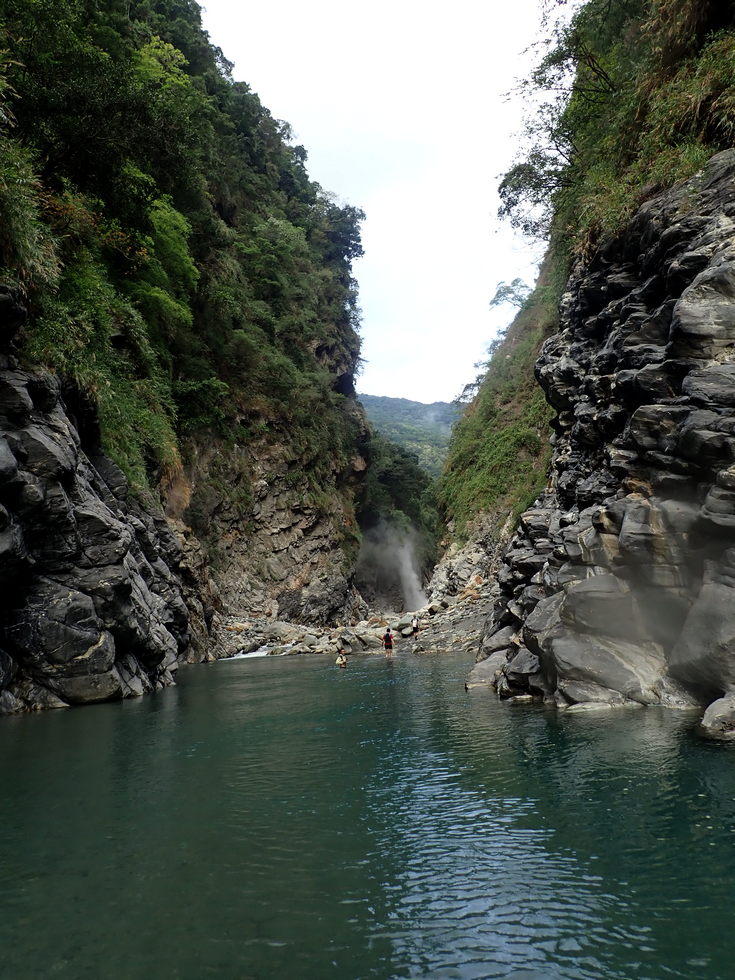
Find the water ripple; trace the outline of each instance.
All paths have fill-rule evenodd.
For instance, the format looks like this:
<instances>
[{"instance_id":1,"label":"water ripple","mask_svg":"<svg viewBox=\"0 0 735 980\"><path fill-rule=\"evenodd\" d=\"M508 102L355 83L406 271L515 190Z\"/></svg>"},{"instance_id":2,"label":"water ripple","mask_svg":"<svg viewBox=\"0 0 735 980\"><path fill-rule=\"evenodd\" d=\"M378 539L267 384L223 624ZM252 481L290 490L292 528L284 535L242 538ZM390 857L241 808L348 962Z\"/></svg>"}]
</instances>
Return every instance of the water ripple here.
<instances>
[{"instance_id":1,"label":"water ripple","mask_svg":"<svg viewBox=\"0 0 735 980\"><path fill-rule=\"evenodd\" d=\"M203 976L350 980L424 978L551 980L726 980L735 951L730 922L730 883L734 875L735 773L730 752L693 738L686 718L653 710L564 717L535 706L503 706L481 691L463 692L466 664L457 658L400 656L389 666L382 657L352 659L348 671L337 671L324 658L251 658L185 671L179 688L148 699L49 716L11 720L0 732L0 827L0 934L8 977L167 977L197 980Z\"/></svg>"}]
</instances>

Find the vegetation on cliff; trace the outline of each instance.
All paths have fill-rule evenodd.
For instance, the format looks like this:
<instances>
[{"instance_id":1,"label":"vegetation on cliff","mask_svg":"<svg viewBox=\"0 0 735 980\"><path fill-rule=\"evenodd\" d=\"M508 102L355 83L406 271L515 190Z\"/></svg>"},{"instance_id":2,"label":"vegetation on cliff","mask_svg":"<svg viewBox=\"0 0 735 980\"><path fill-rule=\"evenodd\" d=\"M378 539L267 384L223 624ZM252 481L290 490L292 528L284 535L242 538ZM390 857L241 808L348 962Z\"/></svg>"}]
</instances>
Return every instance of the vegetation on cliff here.
<instances>
[{"instance_id":1,"label":"vegetation on cliff","mask_svg":"<svg viewBox=\"0 0 735 980\"><path fill-rule=\"evenodd\" d=\"M202 30L199 5L192 0L0 0L0 280L21 288L32 316L21 340L23 356L57 371L99 418L103 447L121 464L135 487L153 486L178 467L187 436L203 430L233 444L261 440L295 439L302 466L318 487L354 455L360 425L349 405L359 345L356 291L350 264L361 252L358 208L339 205L306 175L304 148L293 145L288 125L274 119L246 84L232 80L231 66Z\"/></svg>"},{"instance_id":2,"label":"vegetation on cliff","mask_svg":"<svg viewBox=\"0 0 735 980\"><path fill-rule=\"evenodd\" d=\"M437 545L440 534L440 523L436 503L436 483L421 466L415 454L383 437L380 433L374 433L367 450L368 464L367 475L362 490L358 515L361 527L367 532L384 525L391 533L411 536L420 572L428 573L435 562Z\"/></svg>"},{"instance_id":3,"label":"vegetation on cliff","mask_svg":"<svg viewBox=\"0 0 735 980\"><path fill-rule=\"evenodd\" d=\"M456 533L463 539L472 520L480 513L488 514L502 523L510 512L516 517L532 502L545 482L550 453L547 427L552 413L534 379L533 368L542 342L556 324L556 292L547 262L536 289L526 301L511 325L490 345L488 362L478 384L477 392L453 430L446 464L439 483L439 500L445 516L454 523Z\"/></svg>"},{"instance_id":4,"label":"vegetation on cliff","mask_svg":"<svg viewBox=\"0 0 735 980\"><path fill-rule=\"evenodd\" d=\"M643 200L697 171L712 154L732 145L735 127L735 8L722 0L588 0L552 27L554 8L565 6L565 0L546 0L548 34L543 56L519 90L536 109L527 121L522 154L500 183L501 213L526 233L551 238L556 248L585 252L604 234L619 230Z\"/></svg>"},{"instance_id":5,"label":"vegetation on cliff","mask_svg":"<svg viewBox=\"0 0 735 980\"><path fill-rule=\"evenodd\" d=\"M455 429L440 486L441 507L462 536L475 511L520 513L543 487L550 453L546 425L552 413L533 380L533 366L545 335L554 327L556 311L572 261L590 256L603 235L615 234L644 200L697 171L713 153L732 145L735 128L735 7L720 0L586 0L569 16L554 17L566 0L546 0L544 24L546 32L537 66L518 88L530 107L519 158L500 182L501 214L526 234L550 241L550 249L537 288L505 335L493 342L490 359L475 397Z\"/></svg>"}]
</instances>

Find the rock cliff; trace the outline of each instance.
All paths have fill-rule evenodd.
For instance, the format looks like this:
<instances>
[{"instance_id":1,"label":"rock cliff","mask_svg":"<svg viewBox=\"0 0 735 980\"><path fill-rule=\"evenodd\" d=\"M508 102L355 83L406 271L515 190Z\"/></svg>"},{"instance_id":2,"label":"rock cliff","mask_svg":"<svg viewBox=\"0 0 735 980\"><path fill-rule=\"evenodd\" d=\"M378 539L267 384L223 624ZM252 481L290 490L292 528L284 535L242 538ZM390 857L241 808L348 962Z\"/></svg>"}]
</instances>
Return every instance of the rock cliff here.
<instances>
[{"instance_id":1,"label":"rock cliff","mask_svg":"<svg viewBox=\"0 0 735 980\"><path fill-rule=\"evenodd\" d=\"M183 545L192 574L187 594L190 606L196 607L204 595L213 612L206 635L190 652L189 659L199 660L224 653L218 624L229 615L292 620L307 624L322 625L359 619L366 610L352 583L357 548L345 545L349 541L357 542L359 534L355 516L355 494L366 465L358 452L344 467L338 460L321 476L322 486L316 493L310 483L306 466L293 442L287 439L280 443L226 446L213 442L190 446L189 463L168 488L165 497L165 513ZM357 429L366 425L358 404L348 402L347 410L353 412ZM212 561L207 563L202 552L202 540ZM239 486L241 496L232 493L232 486ZM200 630L202 616L198 615L195 630Z\"/></svg>"},{"instance_id":2,"label":"rock cliff","mask_svg":"<svg viewBox=\"0 0 735 980\"><path fill-rule=\"evenodd\" d=\"M335 461L318 494L311 489L299 455L288 443L225 447L215 440L191 446L189 465L169 480L164 495L165 511L150 493L144 501L130 494L124 474L102 451L95 413L73 387L66 388L49 372L22 366L12 351L12 338L28 315L16 290L0 290L0 507L0 714L138 695L172 683L180 660L195 662L231 654L227 625L229 615L282 618L317 624L358 619L367 610L351 584L356 547L351 560L344 541L356 532L353 495L366 464L358 454L346 466ZM355 430L366 429L360 407L347 401ZM195 499L197 528L191 527Z\"/></svg>"},{"instance_id":3,"label":"rock cliff","mask_svg":"<svg viewBox=\"0 0 735 980\"><path fill-rule=\"evenodd\" d=\"M504 557L494 609L485 627L479 659L494 658L480 669L506 695L529 693L552 699L561 707L592 703L710 705L704 722L712 731L735 728L735 427L735 150L714 156L700 174L643 205L623 232L574 269L561 305L561 330L546 342L536 368L537 378L557 414L554 423L552 472L548 491L525 513Z\"/></svg>"},{"instance_id":4,"label":"rock cliff","mask_svg":"<svg viewBox=\"0 0 735 980\"><path fill-rule=\"evenodd\" d=\"M180 548L162 513L128 498L126 479L116 465L95 449L93 436L85 453L76 425L65 405L58 379L45 371L22 370L13 355L0 353L0 585L3 591L0 612L0 714L38 707L53 707L143 693L172 682L178 658L189 642L188 616L179 581ZM4 346L26 312L9 290L2 293Z\"/></svg>"}]
</instances>

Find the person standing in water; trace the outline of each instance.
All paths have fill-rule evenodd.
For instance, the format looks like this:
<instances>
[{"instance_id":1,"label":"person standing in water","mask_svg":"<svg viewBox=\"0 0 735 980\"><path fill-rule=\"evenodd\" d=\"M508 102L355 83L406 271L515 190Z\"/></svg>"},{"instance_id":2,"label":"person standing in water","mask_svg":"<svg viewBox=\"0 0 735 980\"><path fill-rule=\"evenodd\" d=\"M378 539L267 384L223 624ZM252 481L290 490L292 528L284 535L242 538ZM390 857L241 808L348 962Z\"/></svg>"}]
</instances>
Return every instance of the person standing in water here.
<instances>
[{"instance_id":1,"label":"person standing in water","mask_svg":"<svg viewBox=\"0 0 735 980\"><path fill-rule=\"evenodd\" d=\"M382 641L385 651L386 658L393 657L393 636L390 627L388 627L382 639Z\"/></svg>"},{"instance_id":2,"label":"person standing in water","mask_svg":"<svg viewBox=\"0 0 735 980\"><path fill-rule=\"evenodd\" d=\"M340 649L337 657L335 662L338 667L342 668L346 668L347 664L347 658L345 653L343 649Z\"/></svg>"},{"instance_id":3,"label":"person standing in water","mask_svg":"<svg viewBox=\"0 0 735 980\"><path fill-rule=\"evenodd\" d=\"M419 622L417 617L414 613L411 624L412 628L412 634L415 639L418 635L419 629Z\"/></svg>"}]
</instances>

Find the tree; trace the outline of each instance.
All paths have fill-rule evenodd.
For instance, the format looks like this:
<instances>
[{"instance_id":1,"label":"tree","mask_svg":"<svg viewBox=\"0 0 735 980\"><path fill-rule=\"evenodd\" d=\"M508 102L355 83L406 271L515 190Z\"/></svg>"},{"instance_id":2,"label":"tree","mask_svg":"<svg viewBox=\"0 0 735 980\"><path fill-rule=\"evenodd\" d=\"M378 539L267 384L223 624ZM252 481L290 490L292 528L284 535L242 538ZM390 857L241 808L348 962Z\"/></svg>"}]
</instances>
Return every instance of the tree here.
<instances>
[{"instance_id":1,"label":"tree","mask_svg":"<svg viewBox=\"0 0 735 980\"><path fill-rule=\"evenodd\" d=\"M519 309L523 308L532 293L532 289L519 278L516 278L510 283L501 282L497 285L495 294L489 304L490 309L506 304L509 304Z\"/></svg>"}]
</instances>

